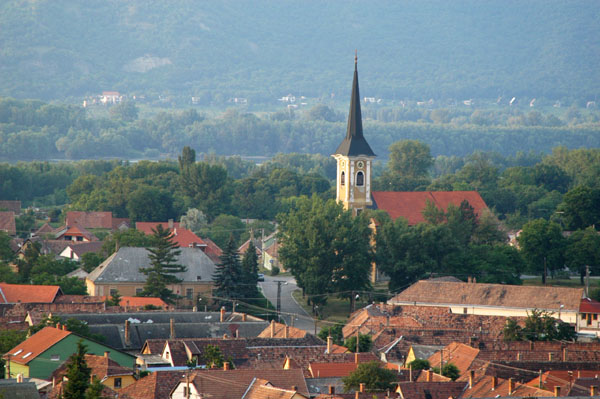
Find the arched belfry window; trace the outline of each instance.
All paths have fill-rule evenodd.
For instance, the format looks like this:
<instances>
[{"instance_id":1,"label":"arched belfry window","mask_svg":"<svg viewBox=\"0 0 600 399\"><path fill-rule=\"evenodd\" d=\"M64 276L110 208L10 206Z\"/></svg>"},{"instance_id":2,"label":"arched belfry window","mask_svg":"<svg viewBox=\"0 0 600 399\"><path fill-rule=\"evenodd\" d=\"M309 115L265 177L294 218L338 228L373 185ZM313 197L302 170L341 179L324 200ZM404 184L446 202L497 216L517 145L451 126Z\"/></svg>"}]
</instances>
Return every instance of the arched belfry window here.
<instances>
[{"instance_id":1,"label":"arched belfry window","mask_svg":"<svg viewBox=\"0 0 600 399\"><path fill-rule=\"evenodd\" d=\"M345 185L345 172L342 171L340 181L341 181L341 185Z\"/></svg>"},{"instance_id":2,"label":"arched belfry window","mask_svg":"<svg viewBox=\"0 0 600 399\"><path fill-rule=\"evenodd\" d=\"M357 186L363 186L364 184L364 173L361 171L359 171L356 176L356 182Z\"/></svg>"}]
</instances>

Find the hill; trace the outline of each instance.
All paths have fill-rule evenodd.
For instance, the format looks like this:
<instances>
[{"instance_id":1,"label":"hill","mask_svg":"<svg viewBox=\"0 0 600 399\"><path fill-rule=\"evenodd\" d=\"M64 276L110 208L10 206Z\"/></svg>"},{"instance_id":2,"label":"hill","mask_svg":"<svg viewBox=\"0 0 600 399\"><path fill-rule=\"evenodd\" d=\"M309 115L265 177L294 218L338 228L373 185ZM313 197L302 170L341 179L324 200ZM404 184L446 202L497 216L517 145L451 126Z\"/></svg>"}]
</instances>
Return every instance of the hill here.
<instances>
[{"instance_id":1,"label":"hill","mask_svg":"<svg viewBox=\"0 0 600 399\"><path fill-rule=\"evenodd\" d=\"M133 0L112 0L77 2L65 0L5 0L0 5L0 96L80 101L81 97L111 90L157 98L178 98L185 103L194 95L201 104L225 104L230 97L245 97L252 104L277 104L276 99L289 93L323 99L338 98L346 102L354 48L359 50L362 94L391 100L412 99L456 99L510 97L544 98L583 102L594 100L600 88L600 10L597 1L576 0L567 2L492 0L483 2L463 1L385 1L371 2L347 0L320 1L310 0L300 2L233 0L206 2L187 0L168 2Z\"/></svg>"}]
</instances>

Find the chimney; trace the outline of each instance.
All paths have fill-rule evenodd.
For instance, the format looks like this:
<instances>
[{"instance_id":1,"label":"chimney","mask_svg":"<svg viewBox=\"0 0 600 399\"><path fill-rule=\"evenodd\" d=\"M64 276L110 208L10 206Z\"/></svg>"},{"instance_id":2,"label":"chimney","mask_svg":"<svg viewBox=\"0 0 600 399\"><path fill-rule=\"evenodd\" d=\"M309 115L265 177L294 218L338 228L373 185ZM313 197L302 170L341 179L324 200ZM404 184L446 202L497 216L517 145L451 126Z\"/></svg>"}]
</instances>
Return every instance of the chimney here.
<instances>
[{"instance_id":1,"label":"chimney","mask_svg":"<svg viewBox=\"0 0 600 399\"><path fill-rule=\"evenodd\" d=\"M477 281L476 282L476 277L473 277L472 279L472 283L476 283Z\"/></svg>"},{"instance_id":2,"label":"chimney","mask_svg":"<svg viewBox=\"0 0 600 399\"><path fill-rule=\"evenodd\" d=\"M548 353L548 358L551 363L553 360L553 353L551 352Z\"/></svg>"},{"instance_id":3,"label":"chimney","mask_svg":"<svg viewBox=\"0 0 600 399\"><path fill-rule=\"evenodd\" d=\"M521 353L519 352L517 352L517 361L521 361Z\"/></svg>"},{"instance_id":4,"label":"chimney","mask_svg":"<svg viewBox=\"0 0 600 399\"><path fill-rule=\"evenodd\" d=\"M389 327L390 323L390 317L388 314L386 317L386 327Z\"/></svg>"},{"instance_id":5,"label":"chimney","mask_svg":"<svg viewBox=\"0 0 600 399\"><path fill-rule=\"evenodd\" d=\"M68 331L66 327L67 326L63 324L62 326L61 326L63 331Z\"/></svg>"},{"instance_id":6,"label":"chimney","mask_svg":"<svg viewBox=\"0 0 600 399\"><path fill-rule=\"evenodd\" d=\"M275 336L275 322L276 321L272 320L270 326L270 338L274 338Z\"/></svg>"},{"instance_id":7,"label":"chimney","mask_svg":"<svg viewBox=\"0 0 600 399\"><path fill-rule=\"evenodd\" d=\"M331 354L333 341L332 337L329 335L328 334L327 341L327 354Z\"/></svg>"},{"instance_id":8,"label":"chimney","mask_svg":"<svg viewBox=\"0 0 600 399\"><path fill-rule=\"evenodd\" d=\"M530 341L530 351L533 351L534 349L534 342L532 341Z\"/></svg>"},{"instance_id":9,"label":"chimney","mask_svg":"<svg viewBox=\"0 0 600 399\"><path fill-rule=\"evenodd\" d=\"M54 375L52 378L52 388L55 388L56 384L56 378Z\"/></svg>"},{"instance_id":10,"label":"chimney","mask_svg":"<svg viewBox=\"0 0 600 399\"><path fill-rule=\"evenodd\" d=\"M554 387L554 395L555 397L559 397L560 396L561 388L561 387L557 385L557 386Z\"/></svg>"},{"instance_id":11,"label":"chimney","mask_svg":"<svg viewBox=\"0 0 600 399\"><path fill-rule=\"evenodd\" d=\"M355 391L355 399L359 399L360 398L360 394L359 391Z\"/></svg>"},{"instance_id":12,"label":"chimney","mask_svg":"<svg viewBox=\"0 0 600 399\"><path fill-rule=\"evenodd\" d=\"M509 378L508 381L508 394L509 396L513 394L514 390L514 383L513 378Z\"/></svg>"},{"instance_id":13,"label":"chimney","mask_svg":"<svg viewBox=\"0 0 600 399\"><path fill-rule=\"evenodd\" d=\"M543 377L542 370L539 370L539 384L538 384L540 389L544 389L543 384L543 380L542 375Z\"/></svg>"},{"instance_id":14,"label":"chimney","mask_svg":"<svg viewBox=\"0 0 600 399\"><path fill-rule=\"evenodd\" d=\"M239 329L236 329L235 332L235 338L239 338Z\"/></svg>"},{"instance_id":15,"label":"chimney","mask_svg":"<svg viewBox=\"0 0 600 399\"><path fill-rule=\"evenodd\" d=\"M20 373L18 374L17 375L16 382L19 383L23 383L23 375L24 374Z\"/></svg>"},{"instance_id":16,"label":"chimney","mask_svg":"<svg viewBox=\"0 0 600 399\"><path fill-rule=\"evenodd\" d=\"M104 354L104 358L107 358L108 360L109 356L110 351L109 353L109 351L105 351Z\"/></svg>"},{"instance_id":17,"label":"chimney","mask_svg":"<svg viewBox=\"0 0 600 399\"><path fill-rule=\"evenodd\" d=\"M125 324L124 335L125 341L125 345L128 346L131 344L130 339L130 321L126 319Z\"/></svg>"},{"instance_id":18,"label":"chimney","mask_svg":"<svg viewBox=\"0 0 600 399\"><path fill-rule=\"evenodd\" d=\"M498 378L497 376L493 376L492 379L492 390L495 390L498 384Z\"/></svg>"},{"instance_id":19,"label":"chimney","mask_svg":"<svg viewBox=\"0 0 600 399\"><path fill-rule=\"evenodd\" d=\"M365 383L360 383L359 386L359 390L361 393L365 392Z\"/></svg>"},{"instance_id":20,"label":"chimney","mask_svg":"<svg viewBox=\"0 0 600 399\"><path fill-rule=\"evenodd\" d=\"M170 339L175 339L175 322L173 318L171 318L170 321Z\"/></svg>"},{"instance_id":21,"label":"chimney","mask_svg":"<svg viewBox=\"0 0 600 399\"><path fill-rule=\"evenodd\" d=\"M56 323L55 328L61 330L61 324L60 323Z\"/></svg>"},{"instance_id":22,"label":"chimney","mask_svg":"<svg viewBox=\"0 0 600 399\"><path fill-rule=\"evenodd\" d=\"M329 385L328 389L329 395L335 395L335 387L331 385Z\"/></svg>"},{"instance_id":23,"label":"chimney","mask_svg":"<svg viewBox=\"0 0 600 399\"><path fill-rule=\"evenodd\" d=\"M289 330L290 330L289 326L286 325L284 329L284 338L289 338Z\"/></svg>"},{"instance_id":24,"label":"chimney","mask_svg":"<svg viewBox=\"0 0 600 399\"><path fill-rule=\"evenodd\" d=\"M168 227L171 231L174 227L174 223L173 219L168 219Z\"/></svg>"},{"instance_id":25,"label":"chimney","mask_svg":"<svg viewBox=\"0 0 600 399\"><path fill-rule=\"evenodd\" d=\"M291 390L296 392L298 391L298 387L294 385L291 387Z\"/></svg>"},{"instance_id":26,"label":"chimney","mask_svg":"<svg viewBox=\"0 0 600 399\"><path fill-rule=\"evenodd\" d=\"M473 370L469 370L469 389L472 389L473 387L475 371Z\"/></svg>"},{"instance_id":27,"label":"chimney","mask_svg":"<svg viewBox=\"0 0 600 399\"><path fill-rule=\"evenodd\" d=\"M567 348L565 348L567 347L563 348L563 362L566 362L567 360Z\"/></svg>"},{"instance_id":28,"label":"chimney","mask_svg":"<svg viewBox=\"0 0 600 399\"><path fill-rule=\"evenodd\" d=\"M593 385L591 385L590 388L590 396L596 396L597 394L597 386Z\"/></svg>"},{"instance_id":29,"label":"chimney","mask_svg":"<svg viewBox=\"0 0 600 399\"><path fill-rule=\"evenodd\" d=\"M432 380L432 374L433 374L432 370L427 370L426 380L427 382L431 382Z\"/></svg>"},{"instance_id":30,"label":"chimney","mask_svg":"<svg viewBox=\"0 0 600 399\"><path fill-rule=\"evenodd\" d=\"M359 354L357 353L355 353L355 363L358 364L359 362Z\"/></svg>"},{"instance_id":31,"label":"chimney","mask_svg":"<svg viewBox=\"0 0 600 399\"><path fill-rule=\"evenodd\" d=\"M224 371L228 371L230 369L229 362L224 362L223 365L223 369Z\"/></svg>"},{"instance_id":32,"label":"chimney","mask_svg":"<svg viewBox=\"0 0 600 399\"><path fill-rule=\"evenodd\" d=\"M247 315L246 313L242 313L242 322L246 322L247 320Z\"/></svg>"},{"instance_id":33,"label":"chimney","mask_svg":"<svg viewBox=\"0 0 600 399\"><path fill-rule=\"evenodd\" d=\"M471 283L472 283L472 279L471 276L468 276L468 281L466 282Z\"/></svg>"},{"instance_id":34,"label":"chimney","mask_svg":"<svg viewBox=\"0 0 600 399\"><path fill-rule=\"evenodd\" d=\"M220 322L224 322L225 320L225 308L223 305L220 310Z\"/></svg>"}]
</instances>

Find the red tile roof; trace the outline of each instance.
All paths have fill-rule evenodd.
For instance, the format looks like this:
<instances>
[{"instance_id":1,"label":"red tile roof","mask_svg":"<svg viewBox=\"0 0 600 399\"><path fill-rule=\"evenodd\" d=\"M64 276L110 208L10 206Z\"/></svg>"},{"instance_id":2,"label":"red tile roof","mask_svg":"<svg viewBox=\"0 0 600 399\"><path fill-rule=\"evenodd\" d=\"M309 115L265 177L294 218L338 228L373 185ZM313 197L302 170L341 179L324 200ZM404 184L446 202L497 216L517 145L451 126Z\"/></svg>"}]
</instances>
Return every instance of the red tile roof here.
<instances>
[{"instance_id":1,"label":"red tile roof","mask_svg":"<svg viewBox=\"0 0 600 399\"><path fill-rule=\"evenodd\" d=\"M168 306L162 299L154 297L142 297L122 296L120 301L119 306L126 307L124 306L131 307L143 307L149 305L160 307L164 309L168 309ZM106 301L107 297L105 296L101 296L102 301Z\"/></svg>"},{"instance_id":2,"label":"red tile roof","mask_svg":"<svg viewBox=\"0 0 600 399\"><path fill-rule=\"evenodd\" d=\"M401 394L401 398L408 399L441 399L456 398L460 396L465 388L466 384L465 382L401 382L398 386L397 392Z\"/></svg>"},{"instance_id":3,"label":"red tile roof","mask_svg":"<svg viewBox=\"0 0 600 399\"><path fill-rule=\"evenodd\" d=\"M583 298L581 301L579 311L581 313L593 313L600 314L600 302L594 300L589 298Z\"/></svg>"},{"instance_id":4,"label":"red tile roof","mask_svg":"<svg viewBox=\"0 0 600 399\"><path fill-rule=\"evenodd\" d=\"M260 338L302 338L306 336L307 331L291 326L287 326L283 324L272 321L270 325L263 330L257 337ZM287 328L287 337L286 336L286 326Z\"/></svg>"},{"instance_id":5,"label":"red tile roof","mask_svg":"<svg viewBox=\"0 0 600 399\"><path fill-rule=\"evenodd\" d=\"M447 210L449 204L459 206L463 200L467 200L474 209L475 213L479 215L487 206L477 191L438 191L406 192L374 191L372 194L376 209L384 210L389 214L392 219L403 217L408 220L409 225L414 225L425 221L422 213L429 200L440 209Z\"/></svg>"},{"instance_id":6,"label":"red tile roof","mask_svg":"<svg viewBox=\"0 0 600 399\"><path fill-rule=\"evenodd\" d=\"M553 392L541 389L516 382L517 381L512 382L512 391L509 395L509 380L485 375L474 376L474 379L472 387L467 386L461 398L480 398L503 397L513 396L514 397L550 397L554 396ZM494 381L496 382L494 387Z\"/></svg>"},{"instance_id":7,"label":"red tile roof","mask_svg":"<svg viewBox=\"0 0 600 399\"><path fill-rule=\"evenodd\" d=\"M59 286L49 285L25 285L0 283L0 303L53 303L58 296L63 294Z\"/></svg>"},{"instance_id":8,"label":"red tile roof","mask_svg":"<svg viewBox=\"0 0 600 399\"><path fill-rule=\"evenodd\" d=\"M208 238L203 238L204 241L207 245L206 249L205 247L205 252L210 259L216 264L220 263L220 257L222 254L222 249L215 243L210 239Z\"/></svg>"},{"instance_id":9,"label":"red tile roof","mask_svg":"<svg viewBox=\"0 0 600 399\"><path fill-rule=\"evenodd\" d=\"M66 225L71 226L78 225L84 228L99 228L112 229L113 227L112 218L112 212L95 212L73 211L68 211L66 217Z\"/></svg>"},{"instance_id":10,"label":"red tile roof","mask_svg":"<svg viewBox=\"0 0 600 399\"><path fill-rule=\"evenodd\" d=\"M11 211L0 211L0 231L4 231L11 235L16 235L15 213Z\"/></svg>"},{"instance_id":11,"label":"red tile roof","mask_svg":"<svg viewBox=\"0 0 600 399\"><path fill-rule=\"evenodd\" d=\"M15 213L15 215L19 215L21 212L21 201L17 200L0 200L0 210L2 210L11 211Z\"/></svg>"},{"instance_id":12,"label":"red tile roof","mask_svg":"<svg viewBox=\"0 0 600 399\"><path fill-rule=\"evenodd\" d=\"M71 332L53 327L46 327L41 330L6 353L5 358L10 354L10 361L16 363L25 365L45 351L71 334Z\"/></svg>"},{"instance_id":13,"label":"red tile roof","mask_svg":"<svg viewBox=\"0 0 600 399\"><path fill-rule=\"evenodd\" d=\"M300 395L305 398L307 397L298 393L296 390L286 389L275 387L268 381L260 378L255 378L242 398L243 399L291 399Z\"/></svg>"},{"instance_id":14,"label":"red tile roof","mask_svg":"<svg viewBox=\"0 0 600 399\"><path fill-rule=\"evenodd\" d=\"M136 229L143 232L147 235L152 235L153 233L152 229L155 229L160 225L166 230L170 229L169 224L169 222L136 222ZM173 222L173 228L178 229L181 225L177 222Z\"/></svg>"},{"instance_id":15,"label":"red tile roof","mask_svg":"<svg viewBox=\"0 0 600 399\"><path fill-rule=\"evenodd\" d=\"M479 353L479 349L474 348L464 344L455 342L445 346L442 350L431 355L428 360L431 367L440 367L441 356L443 356L444 364L453 363L459 370L461 375L465 374L471 367Z\"/></svg>"},{"instance_id":16,"label":"red tile roof","mask_svg":"<svg viewBox=\"0 0 600 399\"><path fill-rule=\"evenodd\" d=\"M310 363L308 367L312 377L313 378L345 377L357 369L359 363L351 362L338 363L322 362L314 362Z\"/></svg>"},{"instance_id":17,"label":"red tile roof","mask_svg":"<svg viewBox=\"0 0 600 399\"><path fill-rule=\"evenodd\" d=\"M207 246L206 242L191 231L180 226L180 223L174 222L171 237L173 242L177 243L178 247L203 247ZM169 226L169 222L136 222L136 229L143 232L147 235L152 235L153 233L152 229L156 229L159 224L165 229L170 230Z\"/></svg>"},{"instance_id":18,"label":"red tile roof","mask_svg":"<svg viewBox=\"0 0 600 399\"><path fill-rule=\"evenodd\" d=\"M171 392L180 381L184 372L180 371L156 371L147 376L124 388L119 391L120 395L125 394L134 399L160 399L169 398Z\"/></svg>"}]
</instances>

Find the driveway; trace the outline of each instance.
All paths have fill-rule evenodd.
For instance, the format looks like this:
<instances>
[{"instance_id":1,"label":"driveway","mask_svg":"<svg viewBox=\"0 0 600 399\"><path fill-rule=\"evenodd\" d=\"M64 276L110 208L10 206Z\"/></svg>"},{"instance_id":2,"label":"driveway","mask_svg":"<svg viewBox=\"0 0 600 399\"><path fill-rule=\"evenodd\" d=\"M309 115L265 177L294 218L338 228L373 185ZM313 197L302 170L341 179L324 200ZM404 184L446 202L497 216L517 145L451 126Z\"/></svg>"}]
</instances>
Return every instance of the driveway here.
<instances>
[{"instance_id":1,"label":"driveway","mask_svg":"<svg viewBox=\"0 0 600 399\"><path fill-rule=\"evenodd\" d=\"M303 329L310 333L314 333L315 324L313 319L295 300L292 296L292 292L298 289L294 277L290 276L271 276L265 275L265 281L259 283L263 293L268 300L276 307L277 305L277 281L281 281L281 308L282 318L287 325L293 325L295 327ZM292 315L294 319L292 324Z\"/></svg>"}]
</instances>

